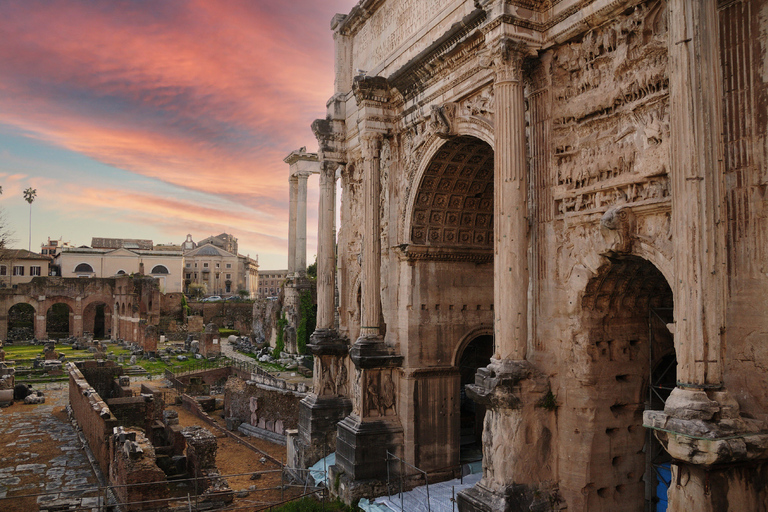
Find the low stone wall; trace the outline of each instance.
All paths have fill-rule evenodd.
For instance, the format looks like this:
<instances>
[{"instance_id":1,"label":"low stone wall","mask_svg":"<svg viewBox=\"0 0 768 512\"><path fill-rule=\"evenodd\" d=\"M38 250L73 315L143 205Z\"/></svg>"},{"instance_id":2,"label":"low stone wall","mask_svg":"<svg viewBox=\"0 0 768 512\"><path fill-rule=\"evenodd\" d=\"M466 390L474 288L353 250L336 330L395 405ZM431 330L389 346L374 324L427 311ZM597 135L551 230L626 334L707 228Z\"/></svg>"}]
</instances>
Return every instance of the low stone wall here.
<instances>
[{"instance_id":1,"label":"low stone wall","mask_svg":"<svg viewBox=\"0 0 768 512\"><path fill-rule=\"evenodd\" d=\"M245 380L232 375L225 386L224 407L225 416L236 418L243 423L284 436L286 430L298 428L299 403L306 394L267 385L257 380Z\"/></svg>"},{"instance_id":2,"label":"low stone wall","mask_svg":"<svg viewBox=\"0 0 768 512\"><path fill-rule=\"evenodd\" d=\"M72 412L77 421L103 473L108 475L110 460L110 440L114 427L118 426L117 418L113 415L108 406L97 392L88 382L74 363L67 363L67 368L70 376L69 387L69 399Z\"/></svg>"}]
</instances>

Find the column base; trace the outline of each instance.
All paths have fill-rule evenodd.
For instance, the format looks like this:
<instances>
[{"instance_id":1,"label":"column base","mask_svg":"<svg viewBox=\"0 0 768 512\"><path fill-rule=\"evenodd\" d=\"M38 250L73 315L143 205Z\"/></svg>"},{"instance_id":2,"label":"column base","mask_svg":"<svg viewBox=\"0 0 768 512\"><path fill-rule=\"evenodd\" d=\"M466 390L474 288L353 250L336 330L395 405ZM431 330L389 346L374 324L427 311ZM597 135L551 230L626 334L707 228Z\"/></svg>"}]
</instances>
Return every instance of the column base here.
<instances>
[{"instance_id":1,"label":"column base","mask_svg":"<svg viewBox=\"0 0 768 512\"><path fill-rule=\"evenodd\" d=\"M672 481L668 493L669 511L695 510L705 512L726 512L730 510L758 510L768 507L768 430L756 421L740 417L738 404L725 389L715 390L702 390L676 387L667 400L664 411L645 411L643 417L645 427L651 429L664 448L672 457Z\"/></svg>"},{"instance_id":2,"label":"column base","mask_svg":"<svg viewBox=\"0 0 768 512\"><path fill-rule=\"evenodd\" d=\"M337 355L341 356L346 355L349 351L349 341L345 338L341 337L335 329L316 329L310 337L310 342L306 347L314 356L329 355Z\"/></svg>"},{"instance_id":3,"label":"column base","mask_svg":"<svg viewBox=\"0 0 768 512\"><path fill-rule=\"evenodd\" d=\"M711 466L718 464L737 463L761 459L768 459L768 430L757 422L740 416L738 404L725 389L708 391L676 387L667 400L664 411L645 411L643 417L645 427L652 429L666 451L675 459L692 464Z\"/></svg>"},{"instance_id":4,"label":"column base","mask_svg":"<svg viewBox=\"0 0 768 512\"><path fill-rule=\"evenodd\" d=\"M338 434L336 450L336 465L339 471L343 472L351 482L362 482L368 480L374 480L386 483L387 473L387 451L401 457L403 442L403 430L398 421L386 420L374 420L362 422L356 417L349 415L340 422L337 430Z\"/></svg>"},{"instance_id":5,"label":"column base","mask_svg":"<svg viewBox=\"0 0 768 512\"><path fill-rule=\"evenodd\" d=\"M355 365L358 369L397 367L402 364L403 356L396 355L393 348L385 344L381 336L361 336L356 341L349 349L349 355Z\"/></svg>"},{"instance_id":6,"label":"column base","mask_svg":"<svg viewBox=\"0 0 768 512\"><path fill-rule=\"evenodd\" d=\"M346 397L319 397L314 394L309 394L299 404L299 431L294 448L295 458L291 465L293 467L308 468L322 458L336 450L336 431L338 422L350 414L352 409L352 402Z\"/></svg>"}]
</instances>

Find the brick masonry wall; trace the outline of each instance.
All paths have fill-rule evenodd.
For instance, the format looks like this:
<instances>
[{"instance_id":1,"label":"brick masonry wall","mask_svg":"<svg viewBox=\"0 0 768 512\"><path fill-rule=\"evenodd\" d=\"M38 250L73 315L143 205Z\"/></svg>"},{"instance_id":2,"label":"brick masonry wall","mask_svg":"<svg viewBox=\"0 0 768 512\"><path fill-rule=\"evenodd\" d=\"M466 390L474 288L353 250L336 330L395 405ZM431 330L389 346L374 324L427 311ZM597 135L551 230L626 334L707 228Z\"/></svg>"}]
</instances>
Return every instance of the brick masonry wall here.
<instances>
[{"instance_id":1,"label":"brick masonry wall","mask_svg":"<svg viewBox=\"0 0 768 512\"><path fill-rule=\"evenodd\" d=\"M70 407L74 416L82 430L103 473L108 474L110 457L109 448L109 442L113 428L119 424L117 420L101 397L87 381L78 368L72 363L68 363L68 369L70 377L69 390Z\"/></svg>"}]
</instances>

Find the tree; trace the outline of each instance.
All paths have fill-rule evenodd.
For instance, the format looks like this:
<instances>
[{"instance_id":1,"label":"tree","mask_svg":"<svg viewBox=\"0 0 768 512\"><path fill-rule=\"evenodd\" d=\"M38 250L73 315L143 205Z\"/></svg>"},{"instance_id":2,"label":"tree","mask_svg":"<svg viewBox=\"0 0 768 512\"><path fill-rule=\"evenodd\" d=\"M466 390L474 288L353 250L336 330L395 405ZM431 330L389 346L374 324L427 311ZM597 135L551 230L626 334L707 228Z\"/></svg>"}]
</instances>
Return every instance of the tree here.
<instances>
[{"instance_id":1,"label":"tree","mask_svg":"<svg viewBox=\"0 0 768 512\"><path fill-rule=\"evenodd\" d=\"M204 296L207 292L207 283L191 283L188 288L190 295L198 300Z\"/></svg>"},{"instance_id":2,"label":"tree","mask_svg":"<svg viewBox=\"0 0 768 512\"><path fill-rule=\"evenodd\" d=\"M4 212L0 207L0 250L5 249L9 245L17 241L12 238L14 234L9 228L8 223ZM2 195L4 187L0 186L0 195Z\"/></svg>"},{"instance_id":3,"label":"tree","mask_svg":"<svg viewBox=\"0 0 768 512\"><path fill-rule=\"evenodd\" d=\"M307 267L306 271L306 275L310 278L315 279L317 278L317 259L315 256L315 261Z\"/></svg>"},{"instance_id":4,"label":"tree","mask_svg":"<svg viewBox=\"0 0 768 512\"><path fill-rule=\"evenodd\" d=\"M24 199L30 204L29 223L29 245L28 250L31 251L31 220L32 212L31 207L34 200L37 194L35 189L30 187L23 191Z\"/></svg>"}]
</instances>

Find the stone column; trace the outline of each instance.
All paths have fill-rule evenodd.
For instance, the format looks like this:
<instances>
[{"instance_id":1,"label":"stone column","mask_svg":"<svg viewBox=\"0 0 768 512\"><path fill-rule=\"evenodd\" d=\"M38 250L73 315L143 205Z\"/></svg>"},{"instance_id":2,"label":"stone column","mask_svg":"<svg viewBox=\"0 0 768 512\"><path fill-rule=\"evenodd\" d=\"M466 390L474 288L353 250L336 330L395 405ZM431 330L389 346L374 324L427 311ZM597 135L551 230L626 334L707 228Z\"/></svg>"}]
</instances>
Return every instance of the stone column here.
<instances>
[{"instance_id":1,"label":"stone column","mask_svg":"<svg viewBox=\"0 0 768 512\"><path fill-rule=\"evenodd\" d=\"M289 180L289 216L288 251L288 275L292 277L295 272L296 250L297 196L298 198L298 179L295 175L290 175Z\"/></svg>"},{"instance_id":2,"label":"stone column","mask_svg":"<svg viewBox=\"0 0 768 512\"><path fill-rule=\"evenodd\" d=\"M682 387L705 388L721 388L723 381L722 357L721 350L725 327L726 262L725 249L725 215L722 149L721 76L719 61L717 8L714 0L695 2L672 0L669 5L670 120L671 152L670 173L673 205L672 213L674 257L675 341L678 363L677 379Z\"/></svg>"},{"instance_id":3,"label":"stone column","mask_svg":"<svg viewBox=\"0 0 768 512\"><path fill-rule=\"evenodd\" d=\"M294 458L288 462L295 467L308 467L336 449L336 424L350 412L352 407L349 398L348 361L345 357L348 351L348 340L340 338L334 327L333 304L336 265L335 256L335 236L333 230L335 211L335 170L341 164L339 151L333 147L334 131L332 124L327 118L313 122L312 128L318 140L319 147L318 156L320 179L320 191L318 209L318 237L317 260L318 269L317 290L318 308L316 330L312 333L308 348L314 357L313 390L299 403L299 427L297 432L288 438L289 453Z\"/></svg>"},{"instance_id":4,"label":"stone column","mask_svg":"<svg viewBox=\"0 0 768 512\"><path fill-rule=\"evenodd\" d=\"M296 209L296 226L295 231L296 235L295 246L295 261L294 265L295 273L298 277L302 277L306 275L306 267L307 223L307 183L310 173L301 173L297 175L298 183L298 189Z\"/></svg>"},{"instance_id":5,"label":"stone column","mask_svg":"<svg viewBox=\"0 0 768 512\"><path fill-rule=\"evenodd\" d=\"M473 400L486 406L483 436L483 478L476 486L459 493L457 501L460 512L473 512L497 510L528 510L536 499L548 496L550 492L545 483L554 477L548 469L552 464L550 450L541 448L549 443L542 432L556 431L554 413L537 406L549 390L547 379L526 360L528 336L528 252L529 244L528 193L523 66L526 46L506 36L486 35L495 73L494 90L495 123L494 172L494 294L495 354L489 366L478 370L474 384L467 386L467 393ZM531 453L540 454L533 459Z\"/></svg>"},{"instance_id":6,"label":"stone column","mask_svg":"<svg viewBox=\"0 0 768 512\"><path fill-rule=\"evenodd\" d=\"M380 278L381 257L380 248L380 216L379 212L380 196L380 153L382 138L381 134L375 132L361 133L361 142L363 158L363 192L364 208L362 254L361 291L361 319L360 340L378 338L380 333L379 325L381 313Z\"/></svg>"},{"instance_id":7,"label":"stone column","mask_svg":"<svg viewBox=\"0 0 768 512\"><path fill-rule=\"evenodd\" d=\"M495 114L494 193L494 301L496 353L495 357L504 360L524 360L526 356L527 341L529 224L527 200L528 183L527 173L525 121L525 106L522 77L523 46L505 39L498 43L494 87Z\"/></svg>"},{"instance_id":8,"label":"stone column","mask_svg":"<svg viewBox=\"0 0 768 512\"><path fill-rule=\"evenodd\" d=\"M317 315L316 328L329 330L334 328L334 298L336 259L334 224L335 220L336 180L335 174L338 163L324 160L321 164L320 182L319 186L320 190L318 213L317 286Z\"/></svg>"},{"instance_id":9,"label":"stone column","mask_svg":"<svg viewBox=\"0 0 768 512\"><path fill-rule=\"evenodd\" d=\"M677 358L677 385L666 402L664 411L645 411L644 421L672 456L672 481L687 483L669 486L669 511L698 510L713 512L752 508L765 500L765 481L756 476L763 471L758 466L768 458L768 436L763 425L740 416L738 404L723 386L723 342L726 325L726 302L725 191L722 162L722 80L719 58L719 18L716 0L669 0L670 150L670 170L672 198L672 224L674 255L675 347Z\"/></svg>"}]
</instances>

